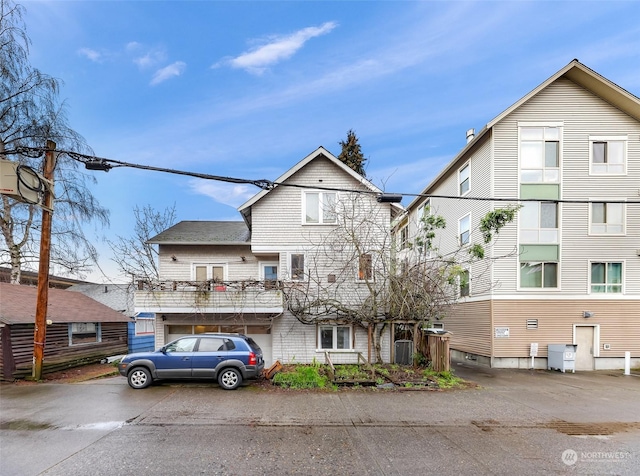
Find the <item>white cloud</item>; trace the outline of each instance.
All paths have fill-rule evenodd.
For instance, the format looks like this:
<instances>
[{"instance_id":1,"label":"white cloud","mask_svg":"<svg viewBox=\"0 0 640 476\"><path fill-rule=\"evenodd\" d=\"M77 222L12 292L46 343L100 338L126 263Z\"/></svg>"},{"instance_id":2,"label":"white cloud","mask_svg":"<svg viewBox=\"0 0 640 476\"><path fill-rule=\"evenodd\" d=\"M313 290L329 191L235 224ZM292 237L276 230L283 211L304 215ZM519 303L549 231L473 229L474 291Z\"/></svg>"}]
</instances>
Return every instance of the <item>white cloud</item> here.
<instances>
[{"instance_id":1,"label":"white cloud","mask_svg":"<svg viewBox=\"0 0 640 476\"><path fill-rule=\"evenodd\" d=\"M318 27L308 27L287 36L280 36L271 38L270 41L250 51L244 53L234 58L228 59L223 62L234 68L243 69L248 72L255 74L261 74L270 66L279 62L290 58L299 50L303 47L306 42L312 38L326 34L333 30L338 24L334 22L327 22ZM213 67L218 67L220 63L213 65Z\"/></svg>"},{"instance_id":2,"label":"white cloud","mask_svg":"<svg viewBox=\"0 0 640 476\"><path fill-rule=\"evenodd\" d=\"M102 57L101 53L95 50L88 48L82 48L78 50L78 54L85 57L94 62L99 62L102 58Z\"/></svg>"},{"instance_id":3,"label":"white cloud","mask_svg":"<svg viewBox=\"0 0 640 476\"><path fill-rule=\"evenodd\" d=\"M261 190L253 186L244 184L234 184L215 182L208 180L194 179L189 182L190 190L197 194L209 197L220 203L236 208L244 203Z\"/></svg>"},{"instance_id":4,"label":"white cloud","mask_svg":"<svg viewBox=\"0 0 640 476\"><path fill-rule=\"evenodd\" d=\"M186 67L186 63L181 61L177 61L172 64L158 70L154 75L151 81L150 85L156 85L169 79L176 76L180 76L184 71Z\"/></svg>"}]
</instances>

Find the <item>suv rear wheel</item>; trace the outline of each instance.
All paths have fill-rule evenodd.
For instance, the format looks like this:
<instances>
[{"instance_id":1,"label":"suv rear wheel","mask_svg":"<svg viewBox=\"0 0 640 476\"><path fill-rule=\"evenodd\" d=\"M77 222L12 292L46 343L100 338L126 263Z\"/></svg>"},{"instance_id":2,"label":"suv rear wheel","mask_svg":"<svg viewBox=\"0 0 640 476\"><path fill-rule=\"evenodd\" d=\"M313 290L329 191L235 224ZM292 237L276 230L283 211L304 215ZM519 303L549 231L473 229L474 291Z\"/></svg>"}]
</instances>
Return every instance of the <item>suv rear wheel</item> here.
<instances>
[{"instance_id":1,"label":"suv rear wheel","mask_svg":"<svg viewBox=\"0 0 640 476\"><path fill-rule=\"evenodd\" d=\"M237 369L231 368L226 368L219 374L218 378L218 382L221 387L226 390L233 390L237 388L242 382L242 377L240 373Z\"/></svg>"},{"instance_id":2,"label":"suv rear wheel","mask_svg":"<svg viewBox=\"0 0 640 476\"><path fill-rule=\"evenodd\" d=\"M152 382L152 378L150 372L146 368L142 367L136 367L129 372L127 379L130 386L135 389L142 389L148 387Z\"/></svg>"}]
</instances>

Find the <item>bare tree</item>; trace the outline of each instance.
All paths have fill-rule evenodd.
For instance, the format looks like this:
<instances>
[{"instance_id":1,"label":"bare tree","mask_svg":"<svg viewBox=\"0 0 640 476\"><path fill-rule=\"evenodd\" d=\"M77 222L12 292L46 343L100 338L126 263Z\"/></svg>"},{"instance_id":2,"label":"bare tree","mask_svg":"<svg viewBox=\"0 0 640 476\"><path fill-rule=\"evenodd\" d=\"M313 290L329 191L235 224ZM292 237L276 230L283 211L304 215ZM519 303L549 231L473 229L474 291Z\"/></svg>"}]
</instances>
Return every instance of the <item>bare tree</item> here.
<instances>
[{"instance_id":1,"label":"bare tree","mask_svg":"<svg viewBox=\"0 0 640 476\"><path fill-rule=\"evenodd\" d=\"M499 230L514 218L518 207L509 207L491 212L485 216L480 227L484 243L462 247L447 255L441 255L433 244L435 235L447 225L442 217L426 214L421 221L418 234L404 253L399 253L392 238L389 213L369 197L355 193L343 196L336 204L337 226L318 240L310 240L307 252L309 262L307 279L287 286L285 292L288 308L300 322L307 324L329 323L350 324L367 329L377 362L382 362L381 345L383 333L390 323L423 323L443 318L458 298L467 278L466 271L470 264L487 261L484 247L490 244Z\"/></svg>"},{"instance_id":2,"label":"bare tree","mask_svg":"<svg viewBox=\"0 0 640 476\"><path fill-rule=\"evenodd\" d=\"M148 205L143 208L134 207L135 224L133 236L127 237L118 236L116 241L107 241L114 255L112 259L118 266L123 273L148 282L159 281L158 265L157 261L158 249L147 241L151 238L173 226L176 222L176 212L175 204L171 207L167 207L163 212L158 212Z\"/></svg>"},{"instance_id":3,"label":"bare tree","mask_svg":"<svg viewBox=\"0 0 640 476\"><path fill-rule=\"evenodd\" d=\"M28 61L30 43L22 17L24 11L23 7L9 0L0 0L0 158L9 158L19 164L40 172L43 168L44 150L48 139L57 142L58 149L82 152L91 152L84 139L68 125L65 104L58 99L60 85L59 81L33 68ZM76 161L65 155L58 155L54 174L55 194L51 252L52 270L57 273L83 276L97 259L96 249L85 235L83 229L86 224L94 220L101 225L108 225L109 211L100 206L89 189L96 179L84 172ZM0 214L0 228L5 245L0 251L0 264L11 266L11 283L19 284L21 269L37 269L40 236L39 221L40 210L37 204L21 202L2 194Z\"/></svg>"}]
</instances>

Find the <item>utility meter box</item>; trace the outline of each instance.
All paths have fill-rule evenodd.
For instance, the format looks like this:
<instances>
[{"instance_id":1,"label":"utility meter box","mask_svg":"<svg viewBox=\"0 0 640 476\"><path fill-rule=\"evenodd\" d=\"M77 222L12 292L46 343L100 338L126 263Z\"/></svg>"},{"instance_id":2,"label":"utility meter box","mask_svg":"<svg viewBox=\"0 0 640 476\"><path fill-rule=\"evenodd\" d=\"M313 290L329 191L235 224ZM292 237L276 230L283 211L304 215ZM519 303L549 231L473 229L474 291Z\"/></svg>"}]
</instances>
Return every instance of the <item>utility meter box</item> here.
<instances>
[{"instance_id":1,"label":"utility meter box","mask_svg":"<svg viewBox=\"0 0 640 476\"><path fill-rule=\"evenodd\" d=\"M575 362L577 349L577 345L569 344L548 344L548 370L554 369L564 372L569 370L575 373Z\"/></svg>"},{"instance_id":2,"label":"utility meter box","mask_svg":"<svg viewBox=\"0 0 640 476\"><path fill-rule=\"evenodd\" d=\"M37 204L40 203L45 185L45 180L41 175L29 168L25 167L20 168L16 162L0 159L0 193L24 202Z\"/></svg>"}]
</instances>

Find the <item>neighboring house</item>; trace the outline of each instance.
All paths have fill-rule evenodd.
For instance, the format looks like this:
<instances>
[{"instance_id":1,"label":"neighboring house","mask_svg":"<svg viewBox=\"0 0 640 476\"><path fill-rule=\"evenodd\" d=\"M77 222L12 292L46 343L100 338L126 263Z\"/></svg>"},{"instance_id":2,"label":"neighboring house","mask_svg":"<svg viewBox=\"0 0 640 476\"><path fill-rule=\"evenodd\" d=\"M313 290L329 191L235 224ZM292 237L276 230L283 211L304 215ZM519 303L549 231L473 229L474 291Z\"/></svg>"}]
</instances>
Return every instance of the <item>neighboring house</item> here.
<instances>
[{"instance_id":1,"label":"neighboring house","mask_svg":"<svg viewBox=\"0 0 640 476\"><path fill-rule=\"evenodd\" d=\"M640 99L575 60L488 123L474 138L471 133L466 146L408 207L408 215L396 230L397 242L409 243L416 232L416 223L424 208L445 218L447 223L437 244L442 254L450 253L461 244L480 240L478 229L480 219L490 210L519 202L522 206L514 223L503 229L489 251L491 259L470 266L460 289L460 300L441 322L452 332L451 346L458 357L471 359L497 367L530 368L532 347L537 347L535 368L546 368L548 344L577 344L576 370L623 368L625 351L630 352L636 366L640 361Z\"/></svg>"},{"instance_id":2,"label":"neighboring house","mask_svg":"<svg viewBox=\"0 0 640 476\"><path fill-rule=\"evenodd\" d=\"M80 293L51 288L48 292L47 323L43 367L43 374L49 372L78 365L97 362L107 357L127 353L127 326L129 318ZM32 371L35 316L37 296L37 287L0 283L0 378L7 380L29 376Z\"/></svg>"},{"instance_id":3,"label":"neighboring house","mask_svg":"<svg viewBox=\"0 0 640 476\"><path fill-rule=\"evenodd\" d=\"M84 281L52 275L49 275L49 287L52 288L66 289L76 284L82 284L87 283ZM20 284L37 286L38 280L38 272L22 270L21 275ZM0 282L11 283L11 268L5 267L0 267Z\"/></svg>"},{"instance_id":4,"label":"neighboring house","mask_svg":"<svg viewBox=\"0 0 640 476\"><path fill-rule=\"evenodd\" d=\"M81 293L125 315L130 318L128 325L128 353L150 351L155 350L155 314L151 313L136 313L134 310L134 298L133 283L125 284L98 284L85 283L72 285L68 290Z\"/></svg>"},{"instance_id":5,"label":"neighboring house","mask_svg":"<svg viewBox=\"0 0 640 476\"><path fill-rule=\"evenodd\" d=\"M263 349L267 366L274 361L307 363L317 360L324 361L324 350L336 351L338 359L346 354L351 362L360 351L366 359L369 350L367 329L337 319L333 322L302 324L289 310L286 297L291 289L312 289L311 282L332 283L341 264L332 250L322 259L317 258L329 236L336 232L339 219L345 212L347 204L373 210L382 230L388 235L392 216L398 205L376 202L381 191L345 165L321 146L276 180L273 188L261 191L239 208L243 221L182 221L148 241L159 246L159 283L140 283L135 300L135 311L157 314L156 342L158 346L184 334L208 332L241 332L253 337ZM391 344L388 329L383 338L383 357L389 360ZM361 287L357 267L350 273L351 290ZM353 195L352 190L363 192Z\"/></svg>"}]
</instances>

